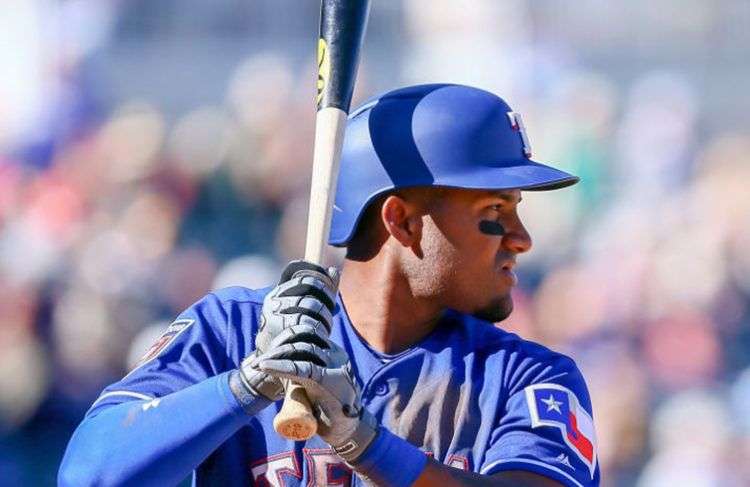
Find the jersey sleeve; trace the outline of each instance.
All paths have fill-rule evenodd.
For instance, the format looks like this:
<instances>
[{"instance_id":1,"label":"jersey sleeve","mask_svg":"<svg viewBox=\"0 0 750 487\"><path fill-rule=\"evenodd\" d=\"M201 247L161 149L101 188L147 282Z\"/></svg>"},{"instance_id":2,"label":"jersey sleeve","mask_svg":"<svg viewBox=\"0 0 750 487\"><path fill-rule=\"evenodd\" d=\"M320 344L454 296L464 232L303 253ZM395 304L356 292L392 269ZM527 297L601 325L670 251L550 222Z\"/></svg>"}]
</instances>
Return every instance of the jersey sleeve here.
<instances>
[{"instance_id":1,"label":"jersey sleeve","mask_svg":"<svg viewBox=\"0 0 750 487\"><path fill-rule=\"evenodd\" d=\"M238 291L229 290L207 295L180 315L165 330L143 357L138 365L120 381L106 388L73 434L63 457L58 475L58 486L99 485L127 485L150 486L175 485L191 473L229 438L249 422L252 417L230 390L230 370L236 368L238 355L244 352L245 346L238 346L238 338L252 334L256 315L253 311L255 303L247 300ZM270 405L270 400L255 396L251 401L258 411Z\"/></svg>"},{"instance_id":2,"label":"jersey sleeve","mask_svg":"<svg viewBox=\"0 0 750 487\"><path fill-rule=\"evenodd\" d=\"M508 470L524 470L551 478L567 486L598 486L600 474L597 460L596 441L590 398L584 379L574 362L565 356L559 355L551 363L543 364L538 362L515 376L534 377L530 380L524 380L510 388L508 398L499 415L499 422L491 435L490 444L479 472L488 475ZM536 374L531 373L535 369L542 371Z\"/></svg>"},{"instance_id":3,"label":"jersey sleeve","mask_svg":"<svg viewBox=\"0 0 750 487\"><path fill-rule=\"evenodd\" d=\"M94 415L107 406L131 400L152 400L180 390L214 376L228 369L229 362L226 345L228 321L227 314L219 298L213 293L207 295L187 309L176 318L146 352L135 367L121 380L110 385L104 389L87 413L87 417Z\"/></svg>"}]
</instances>

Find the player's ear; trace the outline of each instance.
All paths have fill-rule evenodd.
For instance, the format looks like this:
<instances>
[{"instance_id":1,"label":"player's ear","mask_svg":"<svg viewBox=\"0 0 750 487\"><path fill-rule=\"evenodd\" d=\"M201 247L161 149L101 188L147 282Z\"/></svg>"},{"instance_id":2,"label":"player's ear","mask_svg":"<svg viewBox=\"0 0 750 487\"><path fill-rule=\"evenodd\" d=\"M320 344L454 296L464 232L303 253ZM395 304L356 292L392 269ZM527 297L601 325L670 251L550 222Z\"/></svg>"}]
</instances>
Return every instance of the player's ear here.
<instances>
[{"instance_id":1,"label":"player's ear","mask_svg":"<svg viewBox=\"0 0 750 487\"><path fill-rule=\"evenodd\" d=\"M420 242L422 229L422 216L418 209L417 205L404 199L397 195L391 195L386 198L381 208L381 218L384 226L387 232L402 245L406 247L412 247Z\"/></svg>"}]
</instances>

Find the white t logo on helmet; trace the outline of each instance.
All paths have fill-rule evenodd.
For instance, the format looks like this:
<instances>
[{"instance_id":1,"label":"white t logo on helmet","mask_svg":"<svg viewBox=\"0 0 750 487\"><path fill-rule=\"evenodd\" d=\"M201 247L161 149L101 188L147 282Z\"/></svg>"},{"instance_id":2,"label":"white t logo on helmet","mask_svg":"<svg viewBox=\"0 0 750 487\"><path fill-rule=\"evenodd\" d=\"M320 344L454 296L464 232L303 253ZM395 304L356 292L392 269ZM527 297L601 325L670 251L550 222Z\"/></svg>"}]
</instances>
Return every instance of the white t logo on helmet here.
<instances>
[{"instance_id":1,"label":"white t logo on helmet","mask_svg":"<svg viewBox=\"0 0 750 487\"><path fill-rule=\"evenodd\" d=\"M514 112L507 112L508 117L512 126L513 130L519 131L521 136L523 148L524 153L527 158L531 158L532 154L530 143L528 138L522 118L520 113Z\"/></svg>"}]
</instances>

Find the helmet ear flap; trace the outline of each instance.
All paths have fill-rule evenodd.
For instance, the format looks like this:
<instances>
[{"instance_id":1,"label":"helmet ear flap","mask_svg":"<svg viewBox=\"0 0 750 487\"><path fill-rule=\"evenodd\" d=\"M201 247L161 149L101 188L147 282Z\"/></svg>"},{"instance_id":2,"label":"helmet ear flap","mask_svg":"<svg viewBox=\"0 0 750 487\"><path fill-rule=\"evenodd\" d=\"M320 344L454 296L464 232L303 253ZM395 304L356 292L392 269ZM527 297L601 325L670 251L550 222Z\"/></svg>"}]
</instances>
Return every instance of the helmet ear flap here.
<instances>
[{"instance_id":1,"label":"helmet ear flap","mask_svg":"<svg viewBox=\"0 0 750 487\"><path fill-rule=\"evenodd\" d=\"M378 195L363 207L355 222L350 237L342 244L338 246L348 246L349 243L368 238L371 231L381 217L381 210L383 202L396 191L391 189L384 192Z\"/></svg>"}]
</instances>

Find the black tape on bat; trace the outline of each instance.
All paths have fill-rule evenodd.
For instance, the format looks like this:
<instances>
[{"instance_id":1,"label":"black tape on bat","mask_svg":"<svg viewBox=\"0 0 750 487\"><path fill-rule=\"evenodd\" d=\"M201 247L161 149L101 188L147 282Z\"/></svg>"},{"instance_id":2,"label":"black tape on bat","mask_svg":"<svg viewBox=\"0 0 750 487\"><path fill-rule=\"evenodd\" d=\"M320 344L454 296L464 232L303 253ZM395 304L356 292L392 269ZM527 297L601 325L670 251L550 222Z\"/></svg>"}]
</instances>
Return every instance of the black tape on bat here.
<instances>
[{"instance_id":1,"label":"black tape on bat","mask_svg":"<svg viewBox=\"0 0 750 487\"><path fill-rule=\"evenodd\" d=\"M360 50L364 36L370 4L370 0L322 0L321 7L320 37L318 45L318 65L319 69L317 85L317 108L336 107L348 113L350 106L357 70Z\"/></svg>"},{"instance_id":2,"label":"black tape on bat","mask_svg":"<svg viewBox=\"0 0 750 487\"><path fill-rule=\"evenodd\" d=\"M505 234L505 229L500 223L492 221L486 220L482 220L479 224L479 230L483 233L490 235L497 235L501 236Z\"/></svg>"}]
</instances>

